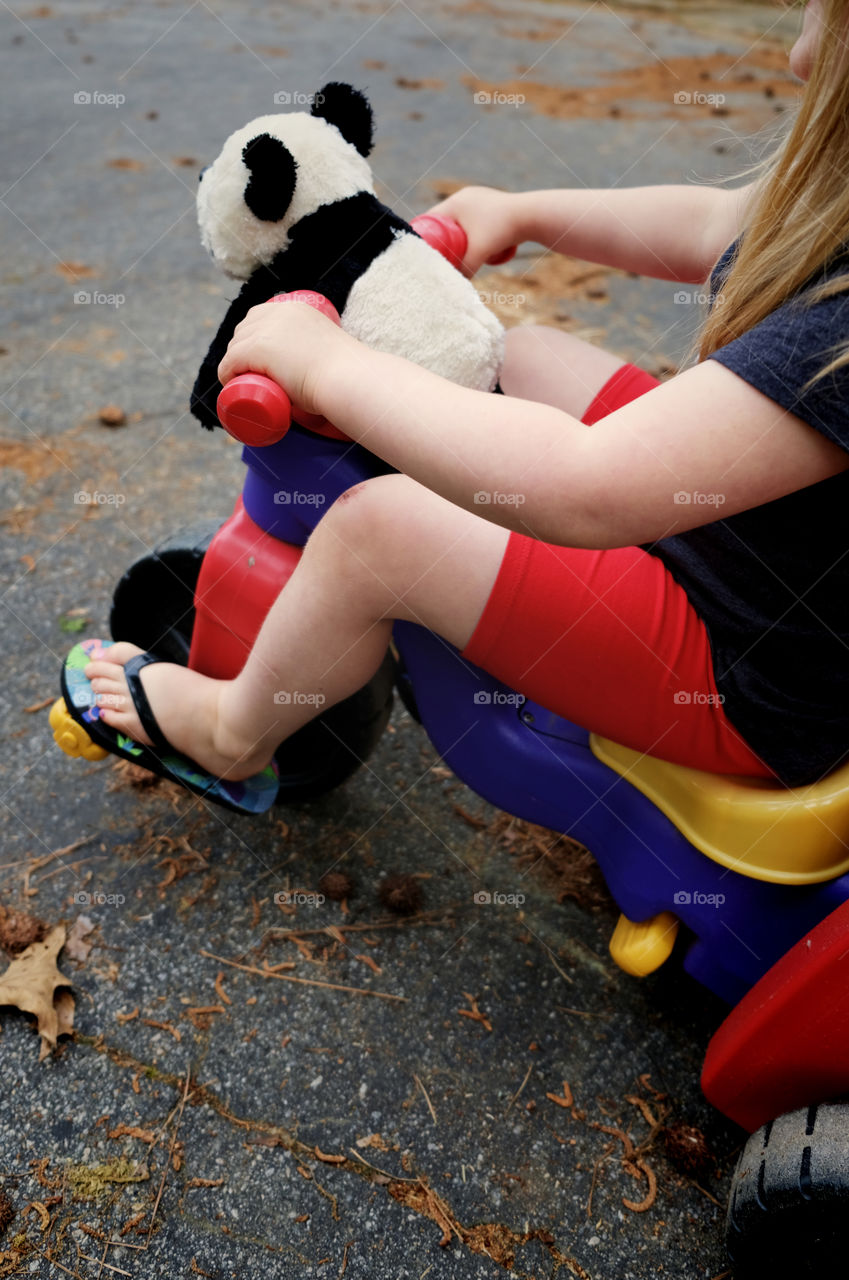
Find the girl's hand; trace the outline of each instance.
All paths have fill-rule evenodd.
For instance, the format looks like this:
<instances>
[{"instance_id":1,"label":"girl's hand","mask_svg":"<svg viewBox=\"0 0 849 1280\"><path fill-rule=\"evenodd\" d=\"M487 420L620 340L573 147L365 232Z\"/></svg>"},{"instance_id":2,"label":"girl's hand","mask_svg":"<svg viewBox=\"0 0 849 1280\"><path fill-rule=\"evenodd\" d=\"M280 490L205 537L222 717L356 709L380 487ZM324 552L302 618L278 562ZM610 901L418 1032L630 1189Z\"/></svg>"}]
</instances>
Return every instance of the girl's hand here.
<instances>
[{"instance_id":1,"label":"girl's hand","mask_svg":"<svg viewBox=\"0 0 849 1280\"><path fill-rule=\"evenodd\" d=\"M467 235L468 245L462 268L467 277L472 277L483 264L525 239L521 224L521 195L484 187L465 187L426 211L429 215L437 215L452 218L462 226Z\"/></svg>"},{"instance_id":2,"label":"girl's hand","mask_svg":"<svg viewBox=\"0 0 849 1280\"><path fill-rule=\"evenodd\" d=\"M359 345L336 324L307 303L282 301L265 303L253 307L236 327L224 357L217 368L222 385L238 374L249 372L265 374L284 388L294 405L309 413L322 414L318 400L322 371L341 349L343 344Z\"/></svg>"}]
</instances>

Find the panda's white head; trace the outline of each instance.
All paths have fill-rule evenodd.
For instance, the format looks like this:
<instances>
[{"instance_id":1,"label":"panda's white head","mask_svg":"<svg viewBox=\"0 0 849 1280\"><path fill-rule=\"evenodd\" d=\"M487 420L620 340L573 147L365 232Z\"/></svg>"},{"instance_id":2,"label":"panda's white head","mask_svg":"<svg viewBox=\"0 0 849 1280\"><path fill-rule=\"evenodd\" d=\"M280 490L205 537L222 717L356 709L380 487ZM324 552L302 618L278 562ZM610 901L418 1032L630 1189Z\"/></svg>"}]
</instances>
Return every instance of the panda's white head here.
<instances>
[{"instance_id":1,"label":"panda's white head","mask_svg":"<svg viewBox=\"0 0 849 1280\"><path fill-rule=\"evenodd\" d=\"M229 137L215 161L202 172L197 200L198 217L203 243L228 276L246 280L258 266L267 264L288 245L288 232L297 222L320 207L363 191L373 194L372 172L366 159L372 147L373 119L370 105L364 95L347 84L331 82L315 95L310 113L284 113L259 117Z\"/></svg>"}]
</instances>

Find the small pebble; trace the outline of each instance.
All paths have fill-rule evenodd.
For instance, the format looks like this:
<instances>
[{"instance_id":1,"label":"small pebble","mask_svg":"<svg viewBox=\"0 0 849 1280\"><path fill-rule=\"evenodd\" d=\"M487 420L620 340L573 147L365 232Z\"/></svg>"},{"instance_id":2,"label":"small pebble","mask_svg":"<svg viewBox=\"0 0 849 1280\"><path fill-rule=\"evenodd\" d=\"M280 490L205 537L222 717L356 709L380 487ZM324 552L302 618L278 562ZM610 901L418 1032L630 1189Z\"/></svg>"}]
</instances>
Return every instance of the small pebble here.
<instances>
[{"instance_id":1,"label":"small pebble","mask_svg":"<svg viewBox=\"0 0 849 1280\"><path fill-rule=\"evenodd\" d=\"M114 404L110 404L105 406L99 411L98 418L101 424L112 427L121 426L126 423L126 414L121 408Z\"/></svg>"}]
</instances>

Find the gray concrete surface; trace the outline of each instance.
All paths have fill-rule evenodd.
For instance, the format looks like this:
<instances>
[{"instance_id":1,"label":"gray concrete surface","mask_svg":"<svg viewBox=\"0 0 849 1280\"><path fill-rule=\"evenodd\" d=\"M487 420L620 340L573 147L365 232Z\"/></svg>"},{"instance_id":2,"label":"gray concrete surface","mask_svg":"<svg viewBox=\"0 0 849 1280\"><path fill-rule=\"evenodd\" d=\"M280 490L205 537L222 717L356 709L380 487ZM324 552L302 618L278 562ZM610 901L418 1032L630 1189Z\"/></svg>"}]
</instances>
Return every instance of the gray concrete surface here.
<instances>
[{"instance_id":1,"label":"gray concrete surface","mask_svg":"<svg viewBox=\"0 0 849 1280\"><path fill-rule=\"evenodd\" d=\"M122 895L124 902L91 907L95 945L86 962L61 961L76 993L76 1038L40 1066L30 1019L1 1011L0 1179L17 1213L0 1242L0 1275L446 1278L574 1275L602 1280L723 1273L721 1205L741 1135L708 1107L697 1087L701 1057L723 1008L673 967L640 985L614 969L606 949L616 910L605 899L557 902L551 886L490 830L496 815L444 772L420 730L399 707L374 757L344 788L311 805L250 822L160 787L141 792L105 765L68 761L52 746L45 711L24 711L58 690L58 666L72 639L59 620L77 610L89 634L106 633L112 587L126 566L183 523L228 515L241 479L238 449L203 433L186 410L193 375L230 294L200 247L193 214L197 173L236 126L273 108L274 92L309 93L331 78L348 79L369 91L379 124L374 164L384 198L408 217L430 205L440 181L536 186L713 178L739 170L792 94L780 64L779 11L767 7L656 7L530 3L252 4L239 0L118 4L61 0L4 8L0 18L4 323L2 363L3 844L0 901L53 923L78 916L77 892ZM697 311L676 301L671 286L612 276L604 298L548 296L580 328L651 368L681 358ZM620 1165L620 1141L592 1125L624 1126L639 1144L650 1127L630 1097L639 1093L658 1111L645 1072L674 1119L702 1127L716 1156L701 1188L674 1170L657 1141L646 1156L659 1183L655 1205L639 1214L622 1205L646 1192ZM471 81L594 85L624 76L615 114L555 118L532 106L478 108ZM382 921L375 890L385 873L420 872L428 913L423 922L334 937L310 934L310 954L267 930ZM333 902L283 917L272 896L281 887L314 888L322 872L339 863L359 884L345 917ZM403 996L392 1001L235 970L204 952L252 966L295 961L294 976ZM726 115L668 100L677 91L724 92ZM527 896L523 909L474 907L479 887ZM108 401L125 409L129 425L109 431L96 418ZM34 871L25 896L27 865L84 837L81 848ZM85 507L74 494L96 491L123 499ZM142 1181L90 1181L104 1165ZM551 1102L568 1080L579 1114ZM543 272L534 254L525 252L511 270ZM474 996L492 1028L457 1013L470 1007ZM755 52L754 83L738 77Z\"/></svg>"}]
</instances>

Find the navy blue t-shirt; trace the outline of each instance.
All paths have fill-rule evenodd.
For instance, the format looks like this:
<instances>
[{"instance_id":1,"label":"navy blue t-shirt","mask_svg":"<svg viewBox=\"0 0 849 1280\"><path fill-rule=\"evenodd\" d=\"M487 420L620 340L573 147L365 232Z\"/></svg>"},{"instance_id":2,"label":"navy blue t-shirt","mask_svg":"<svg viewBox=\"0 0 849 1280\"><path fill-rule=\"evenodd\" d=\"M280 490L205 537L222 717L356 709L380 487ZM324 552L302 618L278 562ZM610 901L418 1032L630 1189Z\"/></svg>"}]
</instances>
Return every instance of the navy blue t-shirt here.
<instances>
[{"instance_id":1,"label":"navy blue t-shirt","mask_svg":"<svg viewBox=\"0 0 849 1280\"><path fill-rule=\"evenodd\" d=\"M683 588L707 627L717 683L728 719L786 786L806 785L830 772L849 756L849 472L844 472L779 499L644 547L660 558ZM807 307L798 295L710 356L849 452L849 368L844 367L804 390L805 383L830 360L832 346L849 342L849 292ZM713 294L718 291L735 249L734 245L722 256L710 280ZM849 270L849 258L842 256L834 261L830 272ZM825 270L812 283L828 278Z\"/></svg>"}]
</instances>

